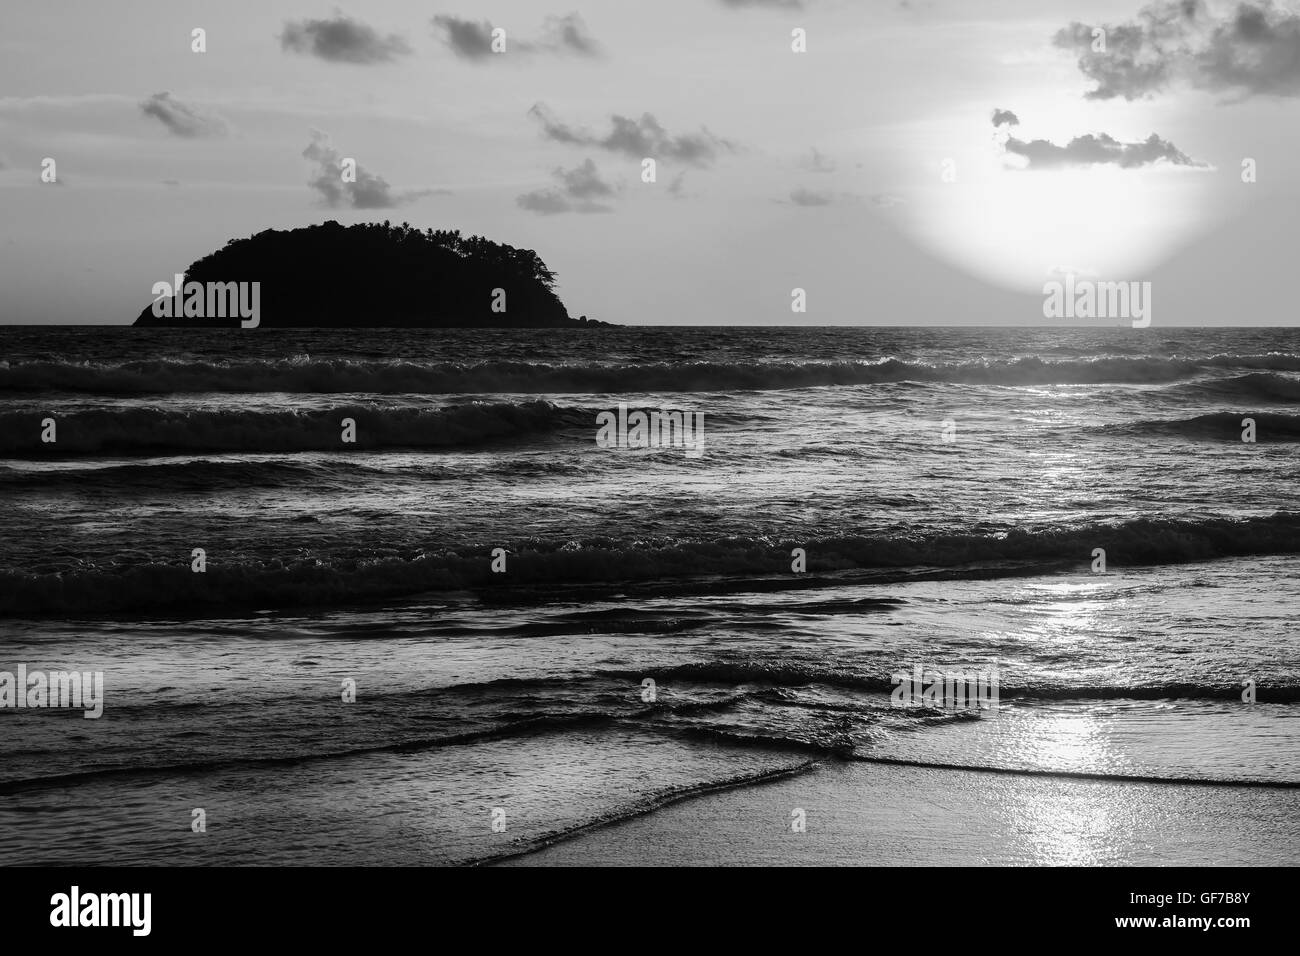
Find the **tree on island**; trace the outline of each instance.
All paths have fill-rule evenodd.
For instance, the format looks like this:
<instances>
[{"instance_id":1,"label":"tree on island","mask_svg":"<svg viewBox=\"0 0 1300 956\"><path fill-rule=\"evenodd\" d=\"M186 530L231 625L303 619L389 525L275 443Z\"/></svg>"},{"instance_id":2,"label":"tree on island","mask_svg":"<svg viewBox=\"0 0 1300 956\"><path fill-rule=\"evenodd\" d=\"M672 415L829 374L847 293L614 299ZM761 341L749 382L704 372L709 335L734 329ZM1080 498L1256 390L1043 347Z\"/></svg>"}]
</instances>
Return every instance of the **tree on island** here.
<instances>
[{"instance_id":1,"label":"tree on island","mask_svg":"<svg viewBox=\"0 0 1300 956\"><path fill-rule=\"evenodd\" d=\"M556 276L533 250L517 248L478 236L463 237L459 230L420 230L407 223L361 223L346 227L332 220L322 224L284 231L271 229L231 242L195 262L184 272L185 284L260 283L260 326L265 327L550 327L605 325L571 317L554 291ZM159 316L154 305L145 308L135 322L137 326L239 327L239 316L186 315L173 298L170 316Z\"/></svg>"}]
</instances>

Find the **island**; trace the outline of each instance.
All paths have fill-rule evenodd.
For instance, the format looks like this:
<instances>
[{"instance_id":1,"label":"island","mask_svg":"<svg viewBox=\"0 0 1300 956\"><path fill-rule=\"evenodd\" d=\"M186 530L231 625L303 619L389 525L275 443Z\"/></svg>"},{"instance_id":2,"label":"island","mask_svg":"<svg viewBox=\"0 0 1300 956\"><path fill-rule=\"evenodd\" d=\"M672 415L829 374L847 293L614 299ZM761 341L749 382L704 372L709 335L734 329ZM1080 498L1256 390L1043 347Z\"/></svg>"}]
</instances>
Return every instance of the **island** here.
<instances>
[{"instance_id":1,"label":"island","mask_svg":"<svg viewBox=\"0 0 1300 956\"><path fill-rule=\"evenodd\" d=\"M191 264L185 272L153 287L154 301L135 318L134 327L272 328L427 327L555 328L605 326L610 323L571 317L554 291L555 276L535 252L448 230L420 230L407 223L363 223L346 226L332 220L317 225L287 230L270 229L236 240Z\"/></svg>"}]
</instances>

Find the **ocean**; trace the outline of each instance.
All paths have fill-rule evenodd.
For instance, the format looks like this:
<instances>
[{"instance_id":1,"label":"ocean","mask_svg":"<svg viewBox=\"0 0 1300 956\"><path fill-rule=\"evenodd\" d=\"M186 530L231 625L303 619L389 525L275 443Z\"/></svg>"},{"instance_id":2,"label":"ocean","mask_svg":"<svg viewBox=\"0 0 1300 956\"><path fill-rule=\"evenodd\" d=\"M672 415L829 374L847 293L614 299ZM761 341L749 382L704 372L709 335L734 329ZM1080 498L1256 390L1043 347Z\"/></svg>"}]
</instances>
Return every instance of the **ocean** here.
<instances>
[{"instance_id":1,"label":"ocean","mask_svg":"<svg viewBox=\"0 0 1300 956\"><path fill-rule=\"evenodd\" d=\"M702 794L791 781L853 764L970 769L977 780L1016 776L1280 793L1300 787L1300 658L1295 633L1300 535L1300 329L621 328L573 330L173 330L6 327L0 343L0 672L102 672L103 716L87 720L77 708L0 706L0 856L38 864L477 864L522 855ZM597 421L621 410L702 416L697 446L604 447ZM996 698L979 706L899 706L897 676L918 671L995 680ZM1293 816L1288 839L1264 841L1259 862L1294 863L1300 838Z\"/></svg>"}]
</instances>

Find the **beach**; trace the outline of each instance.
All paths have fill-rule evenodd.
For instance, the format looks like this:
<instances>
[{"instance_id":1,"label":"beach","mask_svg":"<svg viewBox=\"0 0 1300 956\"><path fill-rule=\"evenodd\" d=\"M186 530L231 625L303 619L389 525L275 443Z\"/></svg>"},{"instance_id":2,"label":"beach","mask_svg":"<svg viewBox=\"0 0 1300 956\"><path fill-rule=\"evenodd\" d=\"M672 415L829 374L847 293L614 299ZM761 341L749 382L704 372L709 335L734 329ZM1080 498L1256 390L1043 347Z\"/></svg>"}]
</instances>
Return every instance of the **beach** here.
<instances>
[{"instance_id":1,"label":"beach","mask_svg":"<svg viewBox=\"0 0 1300 956\"><path fill-rule=\"evenodd\" d=\"M1294 864L1294 821L1300 802L1296 789L1211 787L1163 783L1131 783L854 763L823 765L798 776L758 786L713 793L584 834L498 865L519 866L1144 866L1285 866ZM805 810L805 831L794 832L792 812Z\"/></svg>"}]
</instances>

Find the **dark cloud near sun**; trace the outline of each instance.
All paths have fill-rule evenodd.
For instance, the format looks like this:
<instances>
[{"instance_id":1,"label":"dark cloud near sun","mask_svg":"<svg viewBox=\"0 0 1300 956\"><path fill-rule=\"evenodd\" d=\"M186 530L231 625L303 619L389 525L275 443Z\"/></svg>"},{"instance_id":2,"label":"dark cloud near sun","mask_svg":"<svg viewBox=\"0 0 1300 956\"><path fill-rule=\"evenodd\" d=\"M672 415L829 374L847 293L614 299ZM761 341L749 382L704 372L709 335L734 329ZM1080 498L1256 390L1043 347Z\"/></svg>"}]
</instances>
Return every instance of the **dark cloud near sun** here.
<instances>
[{"instance_id":1,"label":"dark cloud near sun","mask_svg":"<svg viewBox=\"0 0 1300 956\"><path fill-rule=\"evenodd\" d=\"M1206 164L1193 160L1168 141L1153 133L1145 141L1137 143L1123 143L1104 133L1076 137L1063 147L1042 139L1026 141L1009 136L1004 145L1006 153L1024 158L1027 169L1046 169L1068 167L1111 165L1125 169L1133 169L1164 162L1174 165L1207 169Z\"/></svg>"},{"instance_id":2,"label":"dark cloud near sun","mask_svg":"<svg viewBox=\"0 0 1300 956\"><path fill-rule=\"evenodd\" d=\"M1009 110L1005 110L994 108L991 118L993 127L1000 127L1004 125L1013 126L1019 125L1019 120L1015 113Z\"/></svg>"},{"instance_id":3,"label":"dark cloud near sun","mask_svg":"<svg viewBox=\"0 0 1300 956\"><path fill-rule=\"evenodd\" d=\"M582 57L597 57L601 55L601 47L588 30L580 14L571 13L564 16L550 16L543 24L541 37L536 40L519 39L510 30L505 33L505 54L518 53L543 53L564 54ZM482 61L495 55L492 46L494 24L489 20L475 21L448 15L437 15L431 20L435 33L459 58Z\"/></svg>"},{"instance_id":4,"label":"dark cloud near sun","mask_svg":"<svg viewBox=\"0 0 1300 956\"><path fill-rule=\"evenodd\" d=\"M516 202L521 208L544 215L550 215L568 212L583 213L604 213L613 211L611 207L596 200L613 198L618 191L602 178L593 160L588 157L583 163L570 169L556 168L552 174L559 184L543 190L537 190L518 196Z\"/></svg>"},{"instance_id":5,"label":"dark cloud near sun","mask_svg":"<svg viewBox=\"0 0 1300 956\"><path fill-rule=\"evenodd\" d=\"M338 14L334 19L287 21L280 36L282 50L314 56L327 61L360 64L375 64L394 60L397 56L410 54L413 50L399 34L382 35L365 23Z\"/></svg>"},{"instance_id":6,"label":"dark cloud near sun","mask_svg":"<svg viewBox=\"0 0 1300 956\"><path fill-rule=\"evenodd\" d=\"M208 113L174 98L169 92L160 92L139 103L142 113L159 120L172 134L185 138L211 138L225 136L229 129L227 122L219 116Z\"/></svg>"},{"instance_id":7,"label":"dark cloud near sun","mask_svg":"<svg viewBox=\"0 0 1300 956\"><path fill-rule=\"evenodd\" d=\"M372 209L391 208L440 191L422 190L395 192L387 181L365 169L358 162L355 172L355 182L343 181L341 162L344 158L330 143L327 135L318 130L312 130L312 141L303 152L303 157L312 161L316 166L307 184L319 194L323 202L330 207L349 207L359 209Z\"/></svg>"},{"instance_id":8,"label":"dark cloud near sun","mask_svg":"<svg viewBox=\"0 0 1300 956\"><path fill-rule=\"evenodd\" d=\"M1215 12L1202 0L1162 0L1142 8L1133 20L1117 24L1097 24L1105 33L1105 50L1094 50L1094 26L1073 22L1053 35L1054 45L1078 53L1078 68L1097 85L1085 94L1088 99L1140 99L1180 84L1244 98L1254 95L1300 96L1300 14L1279 7L1270 0L1245 0Z\"/></svg>"},{"instance_id":9,"label":"dark cloud near sun","mask_svg":"<svg viewBox=\"0 0 1300 956\"><path fill-rule=\"evenodd\" d=\"M528 112L541 124L544 136L552 141L587 147L597 147L637 159L649 157L658 160L675 161L698 167L711 166L722 153L735 151L735 145L703 128L698 132L671 136L651 113L646 113L638 120L616 114L611 115L611 131L602 136L568 126L557 119L544 104L537 103Z\"/></svg>"}]
</instances>

